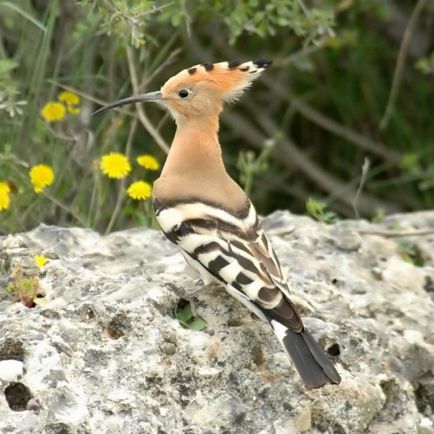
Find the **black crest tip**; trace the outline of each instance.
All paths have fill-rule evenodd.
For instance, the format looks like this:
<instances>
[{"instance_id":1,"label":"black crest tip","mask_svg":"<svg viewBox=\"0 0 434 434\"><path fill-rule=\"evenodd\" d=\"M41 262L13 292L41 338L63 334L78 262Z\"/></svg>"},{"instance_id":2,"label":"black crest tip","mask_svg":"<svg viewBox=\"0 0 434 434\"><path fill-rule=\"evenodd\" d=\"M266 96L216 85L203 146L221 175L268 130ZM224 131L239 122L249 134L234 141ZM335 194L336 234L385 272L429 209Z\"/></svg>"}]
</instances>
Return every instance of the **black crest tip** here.
<instances>
[{"instance_id":1,"label":"black crest tip","mask_svg":"<svg viewBox=\"0 0 434 434\"><path fill-rule=\"evenodd\" d=\"M233 60L231 61L226 62L228 63L228 69L233 69L238 67L238 66L242 63L236 60Z\"/></svg>"},{"instance_id":2,"label":"black crest tip","mask_svg":"<svg viewBox=\"0 0 434 434\"><path fill-rule=\"evenodd\" d=\"M254 61L253 62L257 67L267 69L272 63L272 61L270 60L263 59L259 59Z\"/></svg>"},{"instance_id":3,"label":"black crest tip","mask_svg":"<svg viewBox=\"0 0 434 434\"><path fill-rule=\"evenodd\" d=\"M213 64L205 63L201 65L204 67L206 71L209 71L213 70L214 66Z\"/></svg>"}]
</instances>

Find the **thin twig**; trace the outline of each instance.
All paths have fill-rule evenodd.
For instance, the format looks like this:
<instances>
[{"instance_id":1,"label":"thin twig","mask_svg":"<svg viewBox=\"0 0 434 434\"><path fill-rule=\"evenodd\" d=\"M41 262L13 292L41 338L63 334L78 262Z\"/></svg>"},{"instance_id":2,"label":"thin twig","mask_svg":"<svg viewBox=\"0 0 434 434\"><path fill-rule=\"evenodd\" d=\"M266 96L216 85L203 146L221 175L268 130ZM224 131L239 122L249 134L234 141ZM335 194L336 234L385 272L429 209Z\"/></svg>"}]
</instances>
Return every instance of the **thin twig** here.
<instances>
[{"instance_id":1,"label":"thin twig","mask_svg":"<svg viewBox=\"0 0 434 434\"><path fill-rule=\"evenodd\" d=\"M296 146L293 141L286 137L280 136L277 144L273 150L273 155L278 157L278 162L291 170L298 168L309 178L325 191L333 195L344 203L350 205L355 193L351 185L346 184L337 178L327 173ZM267 137L253 125L245 120L243 116L235 112L223 114L224 122L229 125L248 142L258 149L262 149L265 141ZM360 209L366 214L371 214L377 209L383 209L389 212L397 212L397 205L390 204L364 194L360 194ZM264 123L263 127L269 137L275 137L279 129L269 118L265 120L262 111L261 116L255 112L255 119Z\"/></svg>"},{"instance_id":2,"label":"thin twig","mask_svg":"<svg viewBox=\"0 0 434 434\"><path fill-rule=\"evenodd\" d=\"M385 237L389 238L398 237L406 237L421 236L434 235L434 230L430 230L408 231L392 231L372 230L357 230L358 233L364 235L376 235Z\"/></svg>"},{"instance_id":3,"label":"thin twig","mask_svg":"<svg viewBox=\"0 0 434 434\"><path fill-rule=\"evenodd\" d=\"M286 227L273 230L270 230L266 231L267 235L270 236L284 236L295 232L296 231L296 227L294 226L290 226Z\"/></svg>"},{"instance_id":4,"label":"thin twig","mask_svg":"<svg viewBox=\"0 0 434 434\"><path fill-rule=\"evenodd\" d=\"M149 119L143 110L142 107L138 106L137 109L138 117L143 126L144 126L160 148L167 154L169 151L169 146L159 133L158 131L150 121Z\"/></svg>"},{"instance_id":5,"label":"thin twig","mask_svg":"<svg viewBox=\"0 0 434 434\"><path fill-rule=\"evenodd\" d=\"M169 153L169 147L168 145L148 118L140 104L136 104L136 108L139 120L145 128L155 141L165 153ZM128 46L126 50L128 66L130 74L133 90L133 94L137 94L139 85L138 82L136 70L134 65L132 49Z\"/></svg>"},{"instance_id":6,"label":"thin twig","mask_svg":"<svg viewBox=\"0 0 434 434\"><path fill-rule=\"evenodd\" d=\"M302 10L303 12L310 24L312 24L309 11L305 4L304 4L303 0L297 0L297 2L299 6Z\"/></svg>"},{"instance_id":7,"label":"thin twig","mask_svg":"<svg viewBox=\"0 0 434 434\"><path fill-rule=\"evenodd\" d=\"M277 60L274 64L281 67L282 66L287 66L295 62L299 59L324 49L324 44L321 44L317 45L310 45L301 49L300 50L295 52L280 60L278 58Z\"/></svg>"},{"instance_id":8,"label":"thin twig","mask_svg":"<svg viewBox=\"0 0 434 434\"><path fill-rule=\"evenodd\" d=\"M114 210L105 231L105 235L109 234L111 231L121 210L125 196L124 192L125 188L125 178L122 178L119 185L118 193ZM125 150L125 154L128 158L131 153L131 149L133 138L137 128L137 118L134 118L130 128Z\"/></svg>"},{"instance_id":9,"label":"thin twig","mask_svg":"<svg viewBox=\"0 0 434 434\"><path fill-rule=\"evenodd\" d=\"M130 77L131 82L133 90L133 94L134 93L138 90L139 85L137 72L134 65L133 52L134 51L130 48L132 47L127 47L126 50L127 60Z\"/></svg>"},{"instance_id":10,"label":"thin twig","mask_svg":"<svg viewBox=\"0 0 434 434\"><path fill-rule=\"evenodd\" d=\"M397 161L401 159L400 153L387 148L384 144L373 140L348 127L341 124L317 110L298 97L294 95L280 83L269 77L263 76L263 82L273 90L274 94L280 98L287 100L295 110L314 123L335 135L342 138L364 150L368 151L389 161Z\"/></svg>"},{"instance_id":11,"label":"thin twig","mask_svg":"<svg viewBox=\"0 0 434 434\"><path fill-rule=\"evenodd\" d=\"M93 177L93 184L92 191L88 208L87 221L88 226L90 227L91 225L92 220L91 219L95 205L99 188L100 188L98 171L95 171ZM96 224L96 220L95 218L95 222Z\"/></svg>"},{"instance_id":12,"label":"thin twig","mask_svg":"<svg viewBox=\"0 0 434 434\"><path fill-rule=\"evenodd\" d=\"M181 48L176 48L178 49L173 50L163 62L148 76L144 78L142 82L138 87L138 92L142 92L143 88L154 78L163 70L174 61L182 50Z\"/></svg>"},{"instance_id":13,"label":"thin twig","mask_svg":"<svg viewBox=\"0 0 434 434\"><path fill-rule=\"evenodd\" d=\"M96 103L100 105L106 105L107 101L102 100L91 95L87 93L77 89L72 86L67 85L59 82L55 80L50 79L48 82L60 88L74 93L78 95L83 99Z\"/></svg>"},{"instance_id":14,"label":"thin twig","mask_svg":"<svg viewBox=\"0 0 434 434\"><path fill-rule=\"evenodd\" d=\"M398 93L399 87L401 82L406 58L410 42L419 16L423 9L427 3L427 0L419 0L414 8L404 33L400 47L389 96L384 114L379 126L380 129L384 129L387 127Z\"/></svg>"},{"instance_id":15,"label":"thin twig","mask_svg":"<svg viewBox=\"0 0 434 434\"><path fill-rule=\"evenodd\" d=\"M367 178L370 166L370 160L366 157L365 156L364 162L362 166L362 174L360 182L358 187L352 204L353 208L356 218L359 218L359 213L357 207L359 197L367 180Z\"/></svg>"},{"instance_id":16,"label":"thin twig","mask_svg":"<svg viewBox=\"0 0 434 434\"><path fill-rule=\"evenodd\" d=\"M156 127L157 131L160 131L171 117L170 113L167 110L165 113L158 123Z\"/></svg>"},{"instance_id":17,"label":"thin twig","mask_svg":"<svg viewBox=\"0 0 434 434\"><path fill-rule=\"evenodd\" d=\"M320 187L333 196L339 199L349 205L351 204L355 193L354 188L350 183L344 183L338 178L328 173L313 161L300 148L292 139L283 134L278 139L275 149L281 159L283 155L292 162ZM277 137L276 134L280 130L276 123L269 117L267 116L254 105L246 105L247 110L254 114L255 118L259 124L270 137ZM388 209L388 211L396 210L396 206L387 203L362 193L359 196L360 206L366 214L370 214L377 209Z\"/></svg>"},{"instance_id":18,"label":"thin twig","mask_svg":"<svg viewBox=\"0 0 434 434\"><path fill-rule=\"evenodd\" d=\"M69 207L52 196L48 193L44 191L44 192L41 193L57 206L67 212L73 217L76 219L79 224L83 227L87 227L87 223L76 213Z\"/></svg>"},{"instance_id":19,"label":"thin twig","mask_svg":"<svg viewBox=\"0 0 434 434\"><path fill-rule=\"evenodd\" d=\"M48 198L52 202L59 207L67 212L73 217L84 227L88 227L82 218L70 208L55 198L45 191L43 190L41 194ZM15 164L11 164L11 166L14 171L23 181L26 185L33 187L33 185L28 178L23 175L21 171L17 168ZM21 222L26 220L23 218L24 214L27 218L27 214L31 212L30 211L38 203L36 198L27 209L21 216ZM27 168L29 167L27 163L22 164L18 159L18 163L22 166Z\"/></svg>"}]
</instances>

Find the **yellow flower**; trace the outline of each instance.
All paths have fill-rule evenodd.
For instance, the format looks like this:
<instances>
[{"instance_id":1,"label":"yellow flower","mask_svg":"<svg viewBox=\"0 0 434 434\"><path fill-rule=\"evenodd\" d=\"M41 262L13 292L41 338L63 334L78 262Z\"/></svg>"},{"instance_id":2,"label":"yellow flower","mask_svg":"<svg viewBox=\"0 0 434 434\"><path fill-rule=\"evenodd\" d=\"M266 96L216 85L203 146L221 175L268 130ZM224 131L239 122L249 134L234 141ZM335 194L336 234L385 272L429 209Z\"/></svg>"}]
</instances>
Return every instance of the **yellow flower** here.
<instances>
[{"instance_id":1,"label":"yellow flower","mask_svg":"<svg viewBox=\"0 0 434 434\"><path fill-rule=\"evenodd\" d=\"M60 101L68 105L79 105L80 103L80 97L76 94L72 92L66 91L62 91L59 95L58 97L59 101Z\"/></svg>"},{"instance_id":2,"label":"yellow flower","mask_svg":"<svg viewBox=\"0 0 434 434\"><path fill-rule=\"evenodd\" d=\"M131 184L127 190L127 194L133 199L138 200L145 200L151 197L152 189L151 185L149 183L142 181L136 181Z\"/></svg>"},{"instance_id":3,"label":"yellow flower","mask_svg":"<svg viewBox=\"0 0 434 434\"><path fill-rule=\"evenodd\" d=\"M67 109L70 114L76 115L80 113L80 109L78 106L80 103L80 97L76 94L72 92L66 91L62 91L59 95L58 97L59 101L60 101L65 104Z\"/></svg>"},{"instance_id":4,"label":"yellow flower","mask_svg":"<svg viewBox=\"0 0 434 434\"><path fill-rule=\"evenodd\" d=\"M66 108L62 103L58 102L49 102L45 104L40 113L43 119L48 122L54 122L62 120L65 117L66 113Z\"/></svg>"},{"instance_id":5,"label":"yellow flower","mask_svg":"<svg viewBox=\"0 0 434 434\"><path fill-rule=\"evenodd\" d=\"M34 258L34 260L39 269L42 269L47 262L49 262L49 259L48 259L42 255L36 255Z\"/></svg>"},{"instance_id":6,"label":"yellow flower","mask_svg":"<svg viewBox=\"0 0 434 434\"><path fill-rule=\"evenodd\" d=\"M0 212L8 209L10 205L10 188L7 182L0 182Z\"/></svg>"},{"instance_id":7,"label":"yellow flower","mask_svg":"<svg viewBox=\"0 0 434 434\"><path fill-rule=\"evenodd\" d=\"M80 108L76 106L68 105L67 108L69 113L73 115L78 115L80 112Z\"/></svg>"},{"instance_id":8,"label":"yellow flower","mask_svg":"<svg viewBox=\"0 0 434 434\"><path fill-rule=\"evenodd\" d=\"M154 156L146 154L138 157L137 158L137 163L145 168L149 170L158 170L160 167L160 163Z\"/></svg>"},{"instance_id":9,"label":"yellow flower","mask_svg":"<svg viewBox=\"0 0 434 434\"><path fill-rule=\"evenodd\" d=\"M36 193L41 193L44 189L46 187L53 184L55 177L53 169L47 165L37 165L32 167L29 173L30 178L33 185Z\"/></svg>"},{"instance_id":10,"label":"yellow flower","mask_svg":"<svg viewBox=\"0 0 434 434\"><path fill-rule=\"evenodd\" d=\"M126 156L120 153L115 152L111 152L111 153L104 155L100 163L100 168L102 172L110 178L119 179L126 177L131 171L131 166Z\"/></svg>"}]
</instances>

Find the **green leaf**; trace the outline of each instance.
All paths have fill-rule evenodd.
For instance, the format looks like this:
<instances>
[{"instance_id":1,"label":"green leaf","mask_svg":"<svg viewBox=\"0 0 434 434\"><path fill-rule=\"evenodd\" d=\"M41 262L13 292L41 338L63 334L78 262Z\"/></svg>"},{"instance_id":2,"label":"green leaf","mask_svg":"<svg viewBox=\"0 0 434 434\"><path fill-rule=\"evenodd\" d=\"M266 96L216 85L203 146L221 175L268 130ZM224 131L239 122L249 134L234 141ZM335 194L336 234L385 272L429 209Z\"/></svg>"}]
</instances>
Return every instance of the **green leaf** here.
<instances>
[{"instance_id":1,"label":"green leaf","mask_svg":"<svg viewBox=\"0 0 434 434\"><path fill-rule=\"evenodd\" d=\"M175 315L178 320L179 321L187 324L189 320L193 317L191 303L185 299L181 299L178 304L175 311Z\"/></svg>"},{"instance_id":2,"label":"green leaf","mask_svg":"<svg viewBox=\"0 0 434 434\"><path fill-rule=\"evenodd\" d=\"M17 67L18 65L18 63L10 59L1 59L0 62L0 76L5 74L11 71Z\"/></svg>"},{"instance_id":3,"label":"green leaf","mask_svg":"<svg viewBox=\"0 0 434 434\"><path fill-rule=\"evenodd\" d=\"M206 329L207 325L207 323L202 319L198 317L194 317L194 319L189 323L188 328L192 330L199 331Z\"/></svg>"},{"instance_id":4,"label":"green leaf","mask_svg":"<svg viewBox=\"0 0 434 434\"><path fill-rule=\"evenodd\" d=\"M193 330L198 331L204 330L207 326L206 322L202 318L193 316L193 311L191 303L187 300L181 299L178 303L175 309L175 315L176 319L180 322L180 325L184 328Z\"/></svg>"},{"instance_id":5,"label":"green leaf","mask_svg":"<svg viewBox=\"0 0 434 434\"><path fill-rule=\"evenodd\" d=\"M306 203L306 209L309 214L313 217L317 219L323 214L326 207L326 205L323 201L317 200L311 197L309 197Z\"/></svg>"},{"instance_id":6,"label":"green leaf","mask_svg":"<svg viewBox=\"0 0 434 434\"><path fill-rule=\"evenodd\" d=\"M309 197L306 203L306 209L309 215L310 215L317 220L326 223L331 223L337 219L337 214L332 211L327 210L327 204L323 201L319 200Z\"/></svg>"}]
</instances>

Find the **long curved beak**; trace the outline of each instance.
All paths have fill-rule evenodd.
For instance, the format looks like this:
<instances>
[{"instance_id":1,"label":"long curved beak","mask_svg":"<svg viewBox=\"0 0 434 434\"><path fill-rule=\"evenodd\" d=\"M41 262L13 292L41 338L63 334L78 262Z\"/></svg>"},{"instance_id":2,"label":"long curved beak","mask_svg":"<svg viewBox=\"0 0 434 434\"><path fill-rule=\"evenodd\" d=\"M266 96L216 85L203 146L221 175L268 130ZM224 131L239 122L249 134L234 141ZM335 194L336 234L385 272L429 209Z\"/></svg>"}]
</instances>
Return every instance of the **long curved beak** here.
<instances>
[{"instance_id":1,"label":"long curved beak","mask_svg":"<svg viewBox=\"0 0 434 434\"><path fill-rule=\"evenodd\" d=\"M163 99L162 95L160 91L154 91L156 92L151 92L144 94L130 97L115 101L107 105L102 107L91 114L91 117L101 113L114 108L132 103L149 102L161 101Z\"/></svg>"}]
</instances>

